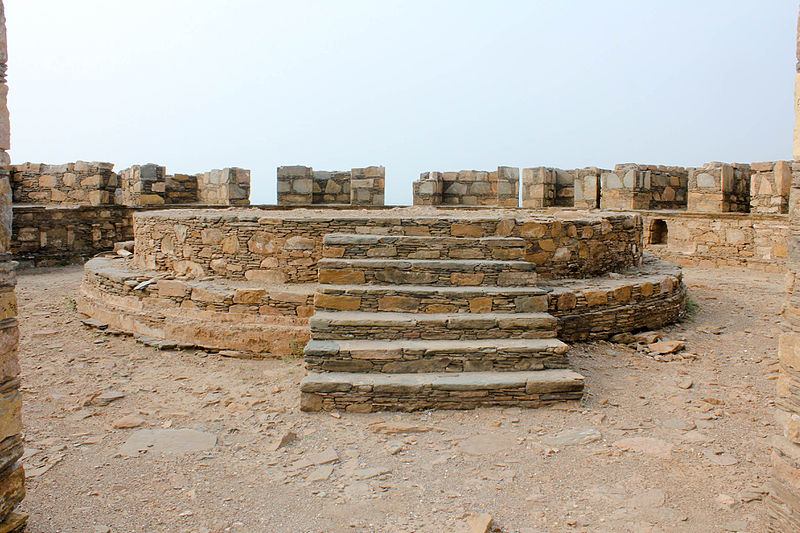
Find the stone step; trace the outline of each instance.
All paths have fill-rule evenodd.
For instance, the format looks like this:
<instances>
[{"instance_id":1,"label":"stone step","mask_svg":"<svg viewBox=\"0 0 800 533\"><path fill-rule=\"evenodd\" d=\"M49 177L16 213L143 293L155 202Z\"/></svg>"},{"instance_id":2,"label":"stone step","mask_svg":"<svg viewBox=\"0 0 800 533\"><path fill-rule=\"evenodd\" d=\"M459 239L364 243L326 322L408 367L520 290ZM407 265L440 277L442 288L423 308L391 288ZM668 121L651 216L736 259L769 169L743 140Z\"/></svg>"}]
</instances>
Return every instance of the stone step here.
<instances>
[{"instance_id":1,"label":"stone step","mask_svg":"<svg viewBox=\"0 0 800 533\"><path fill-rule=\"evenodd\" d=\"M373 312L382 311L416 313L488 313L527 313L548 311L547 291L537 287L464 287L401 285L342 285L320 284L314 300L316 310L356 311Z\"/></svg>"},{"instance_id":2,"label":"stone step","mask_svg":"<svg viewBox=\"0 0 800 533\"><path fill-rule=\"evenodd\" d=\"M312 340L306 346L304 351L306 366L311 371L407 373L430 372L521 371L532 371L553 368L566 368L568 346L556 338L539 339L487 339L465 340Z\"/></svg>"},{"instance_id":3,"label":"stone step","mask_svg":"<svg viewBox=\"0 0 800 533\"><path fill-rule=\"evenodd\" d=\"M318 311L311 317L309 322L312 338L316 340L357 339L370 339L383 340L406 339L441 340L519 338L531 339L556 337L557 319L548 313L402 313L398 312Z\"/></svg>"},{"instance_id":4,"label":"stone step","mask_svg":"<svg viewBox=\"0 0 800 533\"><path fill-rule=\"evenodd\" d=\"M461 237L342 234L341 234L329 234L324 237L323 256L333 258L396 258L419 259L473 259L518 260L525 258L526 241L522 238L502 237L467 238Z\"/></svg>"},{"instance_id":5,"label":"stone step","mask_svg":"<svg viewBox=\"0 0 800 533\"><path fill-rule=\"evenodd\" d=\"M355 259L343 259L323 258L318 263L320 283L331 284L401 284L451 286L533 286L537 280L535 264L521 261L471 260Z\"/></svg>"},{"instance_id":6,"label":"stone step","mask_svg":"<svg viewBox=\"0 0 800 533\"><path fill-rule=\"evenodd\" d=\"M410 411L428 409L469 409L488 406L505 406L538 407L566 400L577 400L581 398L584 385L583 376L567 369L555 369L532 372L413 373L409 374L343 373L336 372L310 373L301 380L301 410L314 411L339 409L351 412L369 412L383 410Z\"/></svg>"}]
</instances>

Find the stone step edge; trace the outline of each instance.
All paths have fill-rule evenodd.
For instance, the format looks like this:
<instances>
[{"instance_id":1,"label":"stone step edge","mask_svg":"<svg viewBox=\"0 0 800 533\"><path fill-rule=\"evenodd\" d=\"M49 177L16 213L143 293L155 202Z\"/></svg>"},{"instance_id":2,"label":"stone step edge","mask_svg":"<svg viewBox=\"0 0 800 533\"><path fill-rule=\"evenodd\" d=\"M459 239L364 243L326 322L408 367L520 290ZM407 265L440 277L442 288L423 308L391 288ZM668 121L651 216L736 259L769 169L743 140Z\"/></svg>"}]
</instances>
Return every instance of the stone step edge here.
<instances>
[{"instance_id":1,"label":"stone step edge","mask_svg":"<svg viewBox=\"0 0 800 533\"><path fill-rule=\"evenodd\" d=\"M342 246L355 245L390 244L415 243L423 244L428 243L439 243L451 245L463 244L471 246L482 245L500 247L525 247L527 243L524 239L517 237L462 237L440 236L416 236L392 235L349 234L326 234L323 238L323 245L338 245Z\"/></svg>"},{"instance_id":2,"label":"stone step edge","mask_svg":"<svg viewBox=\"0 0 800 533\"><path fill-rule=\"evenodd\" d=\"M435 407L437 402L450 403L461 400L467 403L471 395L486 395L488 399L482 399L469 407L491 404L491 393L501 396L520 395L519 401L557 402L566 399L578 399L584 388L584 377L576 372L566 369L551 369L528 372L466 372L457 374L444 372L413 374L372 374L341 372L310 372L300 381L301 409L305 411L323 410L325 397L333 397L345 404L356 403L369 404L372 397L390 398L397 395L399 404L392 408L401 408L403 399L418 405ZM425 394L442 395L430 397L423 403ZM516 401L512 396L505 401Z\"/></svg>"},{"instance_id":3,"label":"stone step edge","mask_svg":"<svg viewBox=\"0 0 800 533\"><path fill-rule=\"evenodd\" d=\"M332 372L311 372L301 380L300 389L302 393L322 394L340 392L347 392L355 388L360 392L389 393L411 393L422 390L441 391L480 391L510 389L524 389L527 394L545 394L559 392L581 392L584 387L584 377L576 372L566 369L547 369L549 370L514 372L475 372L453 373L441 372L431 373L391 374Z\"/></svg>"},{"instance_id":4,"label":"stone step edge","mask_svg":"<svg viewBox=\"0 0 800 533\"><path fill-rule=\"evenodd\" d=\"M379 311L375 312L365 311L317 311L310 319L310 326L313 332L314 327L357 326L413 327L421 323L433 324L441 323L451 329L490 329L494 327L504 329L533 328L531 329L556 328L559 319L546 312L522 313L414 313Z\"/></svg>"},{"instance_id":5,"label":"stone step edge","mask_svg":"<svg viewBox=\"0 0 800 533\"><path fill-rule=\"evenodd\" d=\"M478 288L470 286L446 286L414 285L410 284L399 285L383 284L385 285L318 284L317 293L327 294L336 293L353 294L357 293L378 294L395 292L399 293L442 294L468 297L475 296L485 296L489 295L496 296L512 295L517 296L543 296L554 289L544 289L540 287L518 286L482 286Z\"/></svg>"},{"instance_id":6,"label":"stone step edge","mask_svg":"<svg viewBox=\"0 0 800 533\"><path fill-rule=\"evenodd\" d=\"M377 259L363 258L342 259L338 258L323 258L318 261L318 269L352 269L356 268L367 269L411 269L415 267L419 269L461 272L468 268L472 272L477 267L489 268L493 271L501 272L503 268L516 272L535 272L537 264L521 260L512 261L492 260L452 259L445 260L441 259L391 259L381 258Z\"/></svg>"},{"instance_id":7,"label":"stone step edge","mask_svg":"<svg viewBox=\"0 0 800 533\"><path fill-rule=\"evenodd\" d=\"M488 355L499 352L514 353L539 353L547 351L551 351L556 354L565 354L569 349L569 345L555 338L545 338L543 339L487 339L465 340L406 340L408 339L379 341L369 340L312 340L307 343L304 349L304 354L308 356L322 356L331 357L341 353L366 352L384 353L398 351L420 353L434 355L441 353L475 353Z\"/></svg>"}]
</instances>

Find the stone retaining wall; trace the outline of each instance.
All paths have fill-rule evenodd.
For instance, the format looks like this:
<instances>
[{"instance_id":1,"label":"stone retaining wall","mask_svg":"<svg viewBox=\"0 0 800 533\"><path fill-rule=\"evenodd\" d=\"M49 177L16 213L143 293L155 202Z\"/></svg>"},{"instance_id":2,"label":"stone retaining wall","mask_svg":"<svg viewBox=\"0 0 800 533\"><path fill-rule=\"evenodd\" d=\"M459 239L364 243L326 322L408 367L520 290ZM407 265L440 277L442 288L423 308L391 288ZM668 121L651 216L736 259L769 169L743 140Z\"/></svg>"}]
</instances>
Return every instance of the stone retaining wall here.
<instances>
[{"instance_id":1,"label":"stone retaining wall","mask_svg":"<svg viewBox=\"0 0 800 533\"><path fill-rule=\"evenodd\" d=\"M115 242L133 239L132 213L133 209L120 206L102 206L98 207L86 206L65 207L47 206L13 206L13 229L11 237L10 250L18 261L39 266L54 265L82 261L101 252L112 249Z\"/></svg>"},{"instance_id":2,"label":"stone retaining wall","mask_svg":"<svg viewBox=\"0 0 800 533\"><path fill-rule=\"evenodd\" d=\"M684 314L686 290L680 268L647 255L641 267L631 269L617 279L604 278L584 281L555 282L539 284L541 288L552 289L548 294L548 312L558 319L557 337L568 342L606 339L618 333L649 329L656 329L677 321Z\"/></svg>"},{"instance_id":3,"label":"stone retaining wall","mask_svg":"<svg viewBox=\"0 0 800 533\"><path fill-rule=\"evenodd\" d=\"M317 278L317 262L322 258L323 236L330 233L360 233L476 237L503 236L522 237L526 242L525 259L535 264L539 278L587 277L635 266L641 258L641 218L634 215L616 215L558 220L546 216L536 217L525 211L487 213L486 217L465 219L443 215L409 217L396 210L397 218L375 210L369 218L358 212L339 211L323 216L313 213L260 209L235 212L203 211L157 211L137 213L134 217L136 261L140 267L200 276L213 273L231 278L272 283L314 282Z\"/></svg>"},{"instance_id":4,"label":"stone retaining wall","mask_svg":"<svg viewBox=\"0 0 800 533\"><path fill-rule=\"evenodd\" d=\"M665 259L682 264L715 267L723 266L752 267L772 271L784 271L787 252L787 239L790 219L784 215L770 215L727 213L687 213L663 211L659 212L641 212L644 219L644 241L647 250ZM667 231L666 236L661 232L665 224Z\"/></svg>"}]
</instances>

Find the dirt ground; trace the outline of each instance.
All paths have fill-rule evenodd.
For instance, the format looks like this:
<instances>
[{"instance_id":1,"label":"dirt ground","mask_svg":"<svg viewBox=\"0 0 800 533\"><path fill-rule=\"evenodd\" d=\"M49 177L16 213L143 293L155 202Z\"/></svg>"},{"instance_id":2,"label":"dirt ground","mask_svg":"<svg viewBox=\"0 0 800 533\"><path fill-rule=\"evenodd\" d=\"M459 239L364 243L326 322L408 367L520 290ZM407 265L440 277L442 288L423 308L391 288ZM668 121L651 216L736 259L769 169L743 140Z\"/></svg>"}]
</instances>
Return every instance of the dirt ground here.
<instances>
[{"instance_id":1,"label":"dirt ground","mask_svg":"<svg viewBox=\"0 0 800 533\"><path fill-rule=\"evenodd\" d=\"M684 270L691 297L698 307L695 319L663 330L666 340L686 340L687 348L676 361L660 361L626 346L604 342L574 345L569 355L574 368L586 376L587 392L584 402L537 410L483 409L478 411L356 414L307 414L300 412L297 386L304 373L301 360L237 360L194 351L155 350L124 336L107 335L82 325L73 305L82 270L71 268L21 272L19 283L26 453L27 495L21 509L30 514L30 532L338 532L467 531L470 514L490 513L497 531L520 533L578 531L764 531L763 487L769 477L769 437L778 432L772 416L783 276L742 270ZM183 454L119 453L122 445L140 430L193 428L214 434L218 443L209 450ZM298 438L277 449L277 440L291 432ZM108 405L94 396L110 390Z\"/></svg>"}]
</instances>

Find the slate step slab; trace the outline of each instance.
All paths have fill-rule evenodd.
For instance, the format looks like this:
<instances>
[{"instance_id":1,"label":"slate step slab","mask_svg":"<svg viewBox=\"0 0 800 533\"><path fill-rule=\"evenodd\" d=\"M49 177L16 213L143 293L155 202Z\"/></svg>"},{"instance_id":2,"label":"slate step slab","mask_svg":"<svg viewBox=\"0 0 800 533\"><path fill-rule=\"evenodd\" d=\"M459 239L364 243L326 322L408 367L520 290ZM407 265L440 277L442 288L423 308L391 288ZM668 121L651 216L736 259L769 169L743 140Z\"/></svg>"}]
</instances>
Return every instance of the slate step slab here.
<instances>
[{"instance_id":1,"label":"slate step slab","mask_svg":"<svg viewBox=\"0 0 800 533\"><path fill-rule=\"evenodd\" d=\"M409 373L429 372L530 371L558 368L566 368L568 363L566 355L569 347L557 338L540 339L491 339L469 340L394 340L390 341L370 340L312 340L306 346L304 352L306 367L311 371Z\"/></svg>"},{"instance_id":2,"label":"slate step slab","mask_svg":"<svg viewBox=\"0 0 800 533\"><path fill-rule=\"evenodd\" d=\"M531 372L488 372L395 374L316 372L309 373L301 382L301 410L308 411L341 409L351 412L369 412L383 410L411 411L425 409L470 409L486 406L512 406L537 407L568 400L580 400L585 382L581 375L567 369L557 369Z\"/></svg>"},{"instance_id":3,"label":"slate step slab","mask_svg":"<svg viewBox=\"0 0 800 533\"><path fill-rule=\"evenodd\" d=\"M318 311L309 319L312 337L319 340L336 339L406 339L413 338L433 340L446 339L497 338L551 338L556 336L557 319L548 313L449 313L439 314L383 312L342 311L338 312Z\"/></svg>"},{"instance_id":4,"label":"slate step slab","mask_svg":"<svg viewBox=\"0 0 800 533\"><path fill-rule=\"evenodd\" d=\"M535 264L522 261L466 260L363 259L339 259L325 258L318 261L319 273L319 282L325 284L354 284L359 285L402 284L444 286L528 286L535 285L537 278Z\"/></svg>"}]
</instances>

